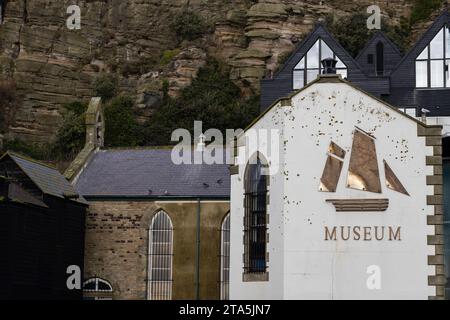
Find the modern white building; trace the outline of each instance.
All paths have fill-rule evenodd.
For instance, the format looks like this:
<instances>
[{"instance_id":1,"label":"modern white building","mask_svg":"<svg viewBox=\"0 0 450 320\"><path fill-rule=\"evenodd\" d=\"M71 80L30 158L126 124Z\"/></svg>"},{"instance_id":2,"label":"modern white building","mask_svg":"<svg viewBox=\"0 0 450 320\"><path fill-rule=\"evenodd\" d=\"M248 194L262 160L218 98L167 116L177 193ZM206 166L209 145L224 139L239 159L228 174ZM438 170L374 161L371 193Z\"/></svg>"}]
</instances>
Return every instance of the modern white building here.
<instances>
[{"instance_id":1,"label":"modern white building","mask_svg":"<svg viewBox=\"0 0 450 320\"><path fill-rule=\"evenodd\" d=\"M423 299L443 297L445 280L443 263L441 127L425 124L383 101L364 92L335 74L321 76L298 91L275 102L238 138L236 164L232 169L231 188L230 299Z\"/></svg>"}]
</instances>

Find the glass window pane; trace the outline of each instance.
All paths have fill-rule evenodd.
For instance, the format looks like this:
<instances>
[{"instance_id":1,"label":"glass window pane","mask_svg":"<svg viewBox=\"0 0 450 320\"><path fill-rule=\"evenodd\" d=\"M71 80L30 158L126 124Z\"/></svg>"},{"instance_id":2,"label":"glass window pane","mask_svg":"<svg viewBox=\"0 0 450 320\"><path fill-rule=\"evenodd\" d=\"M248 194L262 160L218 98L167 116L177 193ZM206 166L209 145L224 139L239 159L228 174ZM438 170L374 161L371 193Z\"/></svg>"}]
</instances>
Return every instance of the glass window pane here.
<instances>
[{"instance_id":1,"label":"glass window pane","mask_svg":"<svg viewBox=\"0 0 450 320\"><path fill-rule=\"evenodd\" d=\"M430 55L431 59L436 59L443 58L444 44L444 32L442 28L431 42L430 45Z\"/></svg>"},{"instance_id":2,"label":"glass window pane","mask_svg":"<svg viewBox=\"0 0 450 320\"><path fill-rule=\"evenodd\" d=\"M322 40L321 41L322 46L321 51L321 60L328 58L334 58L334 54L333 52L326 43Z\"/></svg>"},{"instance_id":3,"label":"glass window pane","mask_svg":"<svg viewBox=\"0 0 450 320\"><path fill-rule=\"evenodd\" d=\"M439 60L435 61L431 61L431 66L430 64L431 72L431 87L443 87L444 85L444 61L442 60Z\"/></svg>"},{"instance_id":4,"label":"glass window pane","mask_svg":"<svg viewBox=\"0 0 450 320\"><path fill-rule=\"evenodd\" d=\"M309 83L314 80L316 79L319 74L319 70L317 69L313 69L311 70L307 70L307 83Z\"/></svg>"},{"instance_id":5,"label":"glass window pane","mask_svg":"<svg viewBox=\"0 0 450 320\"><path fill-rule=\"evenodd\" d=\"M230 242L229 244L230 236L230 216L229 213L222 224L221 232L222 234L221 239L222 237L221 260L221 300L228 300L229 298L228 290L229 286L229 279L230 261L229 256L230 258Z\"/></svg>"},{"instance_id":6,"label":"glass window pane","mask_svg":"<svg viewBox=\"0 0 450 320\"><path fill-rule=\"evenodd\" d=\"M152 233L153 238L153 242L156 243L169 242L171 238L171 231L155 230L153 230L153 235Z\"/></svg>"},{"instance_id":7,"label":"glass window pane","mask_svg":"<svg viewBox=\"0 0 450 320\"><path fill-rule=\"evenodd\" d=\"M304 87L304 70L295 70L294 73L294 89L299 89Z\"/></svg>"},{"instance_id":8,"label":"glass window pane","mask_svg":"<svg viewBox=\"0 0 450 320\"><path fill-rule=\"evenodd\" d=\"M98 290L112 291L111 290L111 286L107 283L103 281L99 280L98 283Z\"/></svg>"},{"instance_id":9,"label":"glass window pane","mask_svg":"<svg viewBox=\"0 0 450 320\"><path fill-rule=\"evenodd\" d=\"M152 255L151 260L152 265L151 263L152 268L161 269L169 269L171 266L171 262L172 256L170 255Z\"/></svg>"},{"instance_id":10,"label":"glass window pane","mask_svg":"<svg viewBox=\"0 0 450 320\"><path fill-rule=\"evenodd\" d=\"M450 60L446 60L445 63L445 73L446 83L446 87L449 88L450 86Z\"/></svg>"},{"instance_id":11,"label":"glass window pane","mask_svg":"<svg viewBox=\"0 0 450 320\"><path fill-rule=\"evenodd\" d=\"M171 243L153 243L152 254L161 255L168 255L172 254L172 248Z\"/></svg>"},{"instance_id":12,"label":"glass window pane","mask_svg":"<svg viewBox=\"0 0 450 320\"><path fill-rule=\"evenodd\" d=\"M296 66L295 69L304 69L305 67L305 58L304 56Z\"/></svg>"},{"instance_id":13,"label":"glass window pane","mask_svg":"<svg viewBox=\"0 0 450 320\"><path fill-rule=\"evenodd\" d=\"M245 268L247 273L262 272L266 272L266 266L265 262L266 256L266 240L267 226L266 222L267 196L267 175L261 175L263 169L263 165L260 158L258 156L256 165L249 163L245 171L244 186L245 184L245 217L244 222L246 242L246 253L248 253L245 258ZM255 190L252 181L255 176L259 177L260 182ZM261 260L264 264L256 266L255 260Z\"/></svg>"},{"instance_id":14,"label":"glass window pane","mask_svg":"<svg viewBox=\"0 0 450 320\"><path fill-rule=\"evenodd\" d=\"M428 46L427 46L418 57L417 59L420 60L428 59Z\"/></svg>"},{"instance_id":15,"label":"glass window pane","mask_svg":"<svg viewBox=\"0 0 450 320\"><path fill-rule=\"evenodd\" d=\"M173 230L172 223L168 214L163 211L159 211L154 218L150 230L149 238L151 242L149 250L148 264L150 269L149 271L148 288L149 289L148 298L154 300L166 300L171 299L172 281L171 283L173 248Z\"/></svg>"},{"instance_id":16,"label":"glass window pane","mask_svg":"<svg viewBox=\"0 0 450 320\"><path fill-rule=\"evenodd\" d=\"M92 291L96 290L96 284L95 279L92 279L88 281L84 284L83 289L86 290L92 290Z\"/></svg>"},{"instance_id":17,"label":"glass window pane","mask_svg":"<svg viewBox=\"0 0 450 320\"><path fill-rule=\"evenodd\" d=\"M156 282L152 282L150 288L150 299L153 300L170 300L171 298L172 286L170 281L158 281Z\"/></svg>"},{"instance_id":18,"label":"glass window pane","mask_svg":"<svg viewBox=\"0 0 450 320\"><path fill-rule=\"evenodd\" d=\"M161 280L167 281L171 280L171 273L170 269L160 269L152 268L152 281L163 281Z\"/></svg>"},{"instance_id":19,"label":"glass window pane","mask_svg":"<svg viewBox=\"0 0 450 320\"><path fill-rule=\"evenodd\" d=\"M427 82L428 76L428 62L426 61L416 61L416 87L428 87L428 80Z\"/></svg>"},{"instance_id":20,"label":"glass window pane","mask_svg":"<svg viewBox=\"0 0 450 320\"><path fill-rule=\"evenodd\" d=\"M405 111L405 113L413 117L416 117L416 109L414 108L407 108Z\"/></svg>"},{"instance_id":21,"label":"glass window pane","mask_svg":"<svg viewBox=\"0 0 450 320\"><path fill-rule=\"evenodd\" d=\"M342 76L342 78L346 79L347 77L347 69L339 69L335 72L338 74Z\"/></svg>"},{"instance_id":22,"label":"glass window pane","mask_svg":"<svg viewBox=\"0 0 450 320\"><path fill-rule=\"evenodd\" d=\"M447 26L445 29L446 46L446 58L450 58L450 30Z\"/></svg>"},{"instance_id":23,"label":"glass window pane","mask_svg":"<svg viewBox=\"0 0 450 320\"><path fill-rule=\"evenodd\" d=\"M319 40L318 40L307 53L307 68L319 68Z\"/></svg>"},{"instance_id":24,"label":"glass window pane","mask_svg":"<svg viewBox=\"0 0 450 320\"><path fill-rule=\"evenodd\" d=\"M346 65L336 56L337 63L336 68L346 68Z\"/></svg>"}]
</instances>

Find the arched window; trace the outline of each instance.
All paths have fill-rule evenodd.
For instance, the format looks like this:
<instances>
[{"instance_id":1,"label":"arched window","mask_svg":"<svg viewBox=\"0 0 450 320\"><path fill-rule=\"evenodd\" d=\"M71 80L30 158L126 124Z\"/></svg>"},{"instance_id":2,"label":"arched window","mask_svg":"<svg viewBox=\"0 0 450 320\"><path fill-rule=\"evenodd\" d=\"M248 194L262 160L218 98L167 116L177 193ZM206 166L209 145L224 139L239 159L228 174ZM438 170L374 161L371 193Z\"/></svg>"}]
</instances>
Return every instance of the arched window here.
<instances>
[{"instance_id":1,"label":"arched window","mask_svg":"<svg viewBox=\"0 0 450 320\"><path fill-rule=\"evenodd\" d=\"M323 59L330 58L336 59L338 62L336 66L336 73L342 75L343 79L347 77L347 67L337 56L326 43L322 39L318 39L314 45L310 49L295 67L293 73L293 89L300 89L312 81L316 79L318 75L322 73L323 68L321 62Z\"/></svg>"},{"instance_id":2,"label":"arched window","mask_svg":"<svg viewBox=\"0 0 450 320\"><path fill-rule=\"evenodd\" d=\"M433 39L418 56L416 60L416 88L450 88L450 76L449 72L450 62L450 28L446 26L439 31Z\"/></svg>"},{"instance_id":3,"label":"arched window","mask_svg":"<svg viewBox=\"0 0 450 320\"><path fill-rule=\"evenodd\" d=\"M220 267L221 265L220 286L220 296L221 300L229 300L229 285L230 263L230 214L228 213L222 223L221 228L221 262Z\"/></svg>"},{"instance_id":4,"label":"arched window","mask_svg":"<svg viewBox=\"0 0 450 320\"><path fill-rule=\"evenodd\" d=\"M103 279L99 278L91 278L87 280L86 280L83 285L83 291L88 292L112 292L113 290L111 284L107 281Z\"/></svg>"},{"instance_id":5,"label":"arched window","mask_svg":"<svg viewBox=\"0 0 450 320\"><path fill-rule=\"evenodd\" d=\"M149 231L149 249L148 272L148 300L172 300L172 271L173 249L173 227L172 222L167 213L161 210L154 215Z\"/></svg>"},{"instance_id":6,"label":"arched window","mask_svg":"<svg viewBox=\"0 0 450 320\"><path fill-rule=\"evenodd\" d=\"M378 42L376 46L376 73L379 77L380 76L384 75L384 45L382 42Z\"/></svg>"},{"instance_id":7,"label":"arched window","mask_svg":"<svg viewBox=\"0 0 450 320\"><path fill-rule=\"evenodd\" d=\"M244 228L245 246L245 273L265 273L267 269L266 252L267 224L267 168L263 163L259 155L257 159L248 164L246 169L244 182L245 186L245 224Z\"/></svg>"},{"instance_id":8,"label":"arched window","mask_svg":"<svg viewBox=\"0 0 450 320\"><path fill-rule=\"evenodd\" d=\"M112 295L113 289L111 284L106 280L96 277L86 280L83 284L83 295L85 300L112 300Z\"/></svg>"}]
</instances>

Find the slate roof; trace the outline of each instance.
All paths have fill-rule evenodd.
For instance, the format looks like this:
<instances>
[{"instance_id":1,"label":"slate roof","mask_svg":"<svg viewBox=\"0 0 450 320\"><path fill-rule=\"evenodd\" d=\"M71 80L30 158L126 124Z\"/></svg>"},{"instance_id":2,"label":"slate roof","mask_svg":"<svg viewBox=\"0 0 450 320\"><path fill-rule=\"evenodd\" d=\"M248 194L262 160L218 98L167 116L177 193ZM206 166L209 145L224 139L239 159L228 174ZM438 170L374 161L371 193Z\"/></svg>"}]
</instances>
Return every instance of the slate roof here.
<instances>
[{"instance_id":1,"label":"slate roof","mask_svg":"<svg viewBox=\"0 0 450 320\"><path fill-rule=\"evenodd\" d=\"M85 197L174 197L194 197L229 198L230 192L230 175L228 164L184 164L178 165L174 164L171 158L171 149L134 149L130 150L100 150L94 154L76 181L76 190Z\"/></svg>"},{"instance_id":2,"label":"slate roof","mask_svg":"<svg viewBox=\"0 0 450 320\"><path fill-rule=\"evenodd\" d=\"M58 170L32 160L30 160L16 154L8 152L0 159L2 160L8 155L20 168L32 181L44 194L46 194L61 198L66 198L66 196L72 196L78 194L73 186L60 174ZM86 204L86 200L81 197L79 198L70 200Z\"/></svg>"}]
</instances>

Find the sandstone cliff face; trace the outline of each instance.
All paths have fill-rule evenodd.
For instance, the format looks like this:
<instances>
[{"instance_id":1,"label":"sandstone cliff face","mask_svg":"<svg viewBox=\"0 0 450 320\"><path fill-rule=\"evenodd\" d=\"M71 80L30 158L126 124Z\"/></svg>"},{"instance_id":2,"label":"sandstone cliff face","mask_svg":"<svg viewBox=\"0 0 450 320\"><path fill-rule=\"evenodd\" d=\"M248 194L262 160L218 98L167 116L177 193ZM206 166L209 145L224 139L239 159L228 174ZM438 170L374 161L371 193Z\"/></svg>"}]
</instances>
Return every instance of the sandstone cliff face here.
<instances>
[{"instance_id":1,"label":"sandstone cliff face","mask_svg":"<svg viewBox=\"0 0 450 320\"><path fill-rule=\"evenodd\" d=\"M121 90L135 96L142 122L148 118L160 99L163 80L168 82L170 96L177 96L181 89L189 85L201 67L205 65L208 56L214 57L230 66L232 79L241 87L244 94L249 96L258 92L260 79L276 70L283 59L313 27L316 21L331 13L340 16L356 11L363 11L368 6L375 3L381 6L384 14L395 20L406 14L410 7L411 0L386 1L360 0L305 0L301 1L293 0L147 0L7 0L4 23L0 25L0 78L13 78L16 82L19 101L8 124L7 137L27 140L31 142L47 142L53 138L60 122L62 104L76 100L88 100L93 94L93 82L100 73L108 72L117 74ZM194 11L206 19L213 27L211 32L192 42L179 42L170 27L175 15L187 9ZM66 27L67 7L75 3L81 7L81 30L70 30ZM165 50L172 50L173 56L168 63L152 65L148 68L143 68L148 62L159 58ZM124 72L131 66L138 66L138 71Z\"/></svg>"}]
</instances>

